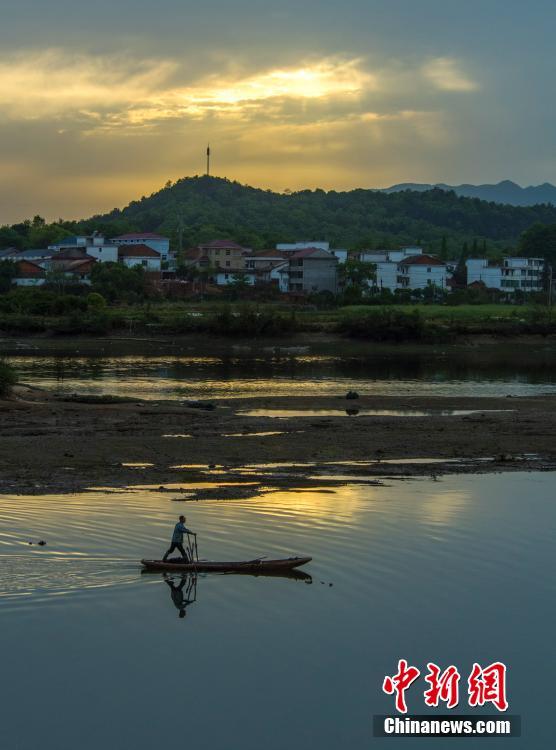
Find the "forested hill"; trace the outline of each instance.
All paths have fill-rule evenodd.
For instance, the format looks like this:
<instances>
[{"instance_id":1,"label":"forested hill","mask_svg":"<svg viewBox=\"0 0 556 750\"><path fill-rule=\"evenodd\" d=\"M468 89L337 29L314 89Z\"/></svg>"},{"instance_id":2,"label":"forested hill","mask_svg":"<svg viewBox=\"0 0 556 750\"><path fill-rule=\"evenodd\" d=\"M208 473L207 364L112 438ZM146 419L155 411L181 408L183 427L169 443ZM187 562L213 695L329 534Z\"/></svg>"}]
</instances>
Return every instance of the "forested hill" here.
<instances>
[{"instance_id":1,"label":"forested hill","mask_svg":"<svg viewBox=\"0 0 556 750\"><path fill-rule=\"evenodd\" d=\"M420 243L430 252L440 252L445 256L457 257L466 243L470 251L483 250L493 253L516 248L521 233L534 224L556 224L556 207L547 205L518 207L487 202L473 198L459 197L453 192L437 189L422 192L406 191L391 193L361 189L345 192L309 190L280 194L213 177L191 177L167 184L162 190L129 204L126 208L78 222L64 222L48 225L38 215L31 221L0 228L0 247L42 247L69 233L99 231L110 237L130 231L160 232L171 237L174 248L179 246L180 227L183 248L217 238L231 238L244 245L258 249L272 247L278 242L325 239L334 246L352 249L384 247Z\"/></svg>"},{"instance_id":2,"label":"forested hill","mask_svg":"<svg viewBox=\"0 0 556 750\"><path fill-rule=\"evenodd\" d=\"M388 194L371 190L359 189L347 192L307 190L286 194L280 194L213 177L193 177L182 179L149 196L132 202L125 208L84 222L86 228L103 230L110 234L134 230L162 232L175 239L181 222L184 247L216 238L233 238L240 243L257 248L270 247L280 242L310 239L326 239L337 247L356 248L422 242L432 249L440 248L444 236L454 252L464 242L485 239L501 248L514 246L522 232L535 223L556 223L556 206L515 207L455 196L453 192L436 189L424 192L404 192Z\"/></svg>"}]
</instances>

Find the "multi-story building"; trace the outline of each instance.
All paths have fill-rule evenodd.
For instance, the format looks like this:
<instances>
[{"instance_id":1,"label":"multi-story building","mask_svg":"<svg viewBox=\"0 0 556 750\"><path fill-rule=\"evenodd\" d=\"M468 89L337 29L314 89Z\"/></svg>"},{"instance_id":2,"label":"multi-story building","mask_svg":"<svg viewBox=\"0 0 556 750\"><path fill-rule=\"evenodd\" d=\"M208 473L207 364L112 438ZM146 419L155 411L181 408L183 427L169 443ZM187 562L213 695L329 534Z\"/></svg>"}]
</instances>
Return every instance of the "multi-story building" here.
<instances>
[{"instance_id":1,"label":"multi-story building","mask_svg":"<svg viewBox=\"0 0 556 750\"><path fill-rule=\"evenodd\" d=\"M446 289L447 285L447 281L446 264L437 258L426 254L406 257L397 264L397 288L402 289L421 290L432 286L438 289Z\"/></svg>"},{"instance_id":2,"label":"multi-story building","mask_svg":"<svg viewBox=\"0 0 556 750\"><path fill-rule=\"evenodd\" d=\"M483 258L474 258L466 260L467 278L467 285L482 283L485 287L511 293L520 290L524 292L538 292L543 291L544 260L540 258L506 257L501 263Z\"/></svg>"},{"instance_id":3,"label":"multi-story building","mask_svg":"<svg viewBox=\"0 0 556 750\"><path fill-rule=\"evenodd\" d=\"M67 237L49 246L49 250L56 252L74 249L83 250L89 256L94 258L100 262L117 262L118 258L118 247L114 242L105 240L103 236L95 232L89 236L84 235Z\"/></svg>"},{"instance_id":4,"label":"multi-story building","mask_svg":"<svg viewBox=\"0 0 556 750\"><path fill-rule=\"evenodd\" d=\"M276 245L276 250L288 254L294 253L309 248L325 250L335 255L340 263L345 263L348 256L348 251L345 249L331 249L329 242L323 241L301 241L303 242L289 243L280 243Z\"/></svg>"},{"instance_id":5,"label":"multi-story building","mask_svg":"<svg viewBox=\"0 0 556 750\"><path fill-rule=\"evenodd\" d=\"M397 250L362 251L359 255L359 261L375 264L376 275L372 285L382 289L388 289L393 292L399 289L422 289L432 286L444 290L451 275L444 262L434 256L423 253L423 248L418 246L405 246Z\"/></svg>"},{"instance_id":6,"label":"multi-story building","mask_svg":"<svg viewBox=\"0 0 556 750\"><path fill-rule=\"evenodd\" d=\"M112 243L118 246L126 245L131 246L144 245L156 251L160 257L161 263L168 263L172 264L174 260L170 252L170 239L156 233L148 232L139 233L127 233L111 239Z\"/></svg>"},{"instance_id":7,"label":"multi-story building","mask_svg":"<svg viewBox=\"0 0 556 750\"><path fill-rule=\"evenodd\" d=\"M250 250L242 247L236 243L230 240L215 240L209 243L202 244L190 250L185 256L185 264L203 269L211 268L217 271L221 270L230 274L236 271L241 271L245 270L245 257L250 254Z\"/></svg>"},{"instance_id":8,"label":"multi-story building","mask_svg":"<svg viewBox=\"0 0 556 750\"><path fill-rule=\"evenodd\" d=\"M265 251L254 252L245 257L245 264L247 271L255 271L256 278L259 283L270 283L276 285L282 293L289 291L289 262L288 257L292 253L276 250L263 250Z\"/></svg>"},{"instance_id":9,"label":"multi-story building","mask_svg":"<svg viewBox=\"0 0 556 750\"><path fill-rule=\"evenodd\" d=\"M336 295L338 288L338 258L329 250L317 248L305 248L289 254L289 292L296 292L311 293L323 291L329 291Z\"/></svg>"}]
</instances>

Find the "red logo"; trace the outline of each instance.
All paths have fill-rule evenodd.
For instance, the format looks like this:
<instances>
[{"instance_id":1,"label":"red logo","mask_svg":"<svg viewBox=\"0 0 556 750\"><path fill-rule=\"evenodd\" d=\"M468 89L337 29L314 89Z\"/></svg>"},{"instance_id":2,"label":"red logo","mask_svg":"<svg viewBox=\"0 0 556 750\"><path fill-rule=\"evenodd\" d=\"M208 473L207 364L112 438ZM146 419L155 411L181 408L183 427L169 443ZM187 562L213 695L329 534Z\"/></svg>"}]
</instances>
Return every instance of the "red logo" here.
<instances>
[{"instance_id":1,"label":"red logo","mask_svg":"<svg viewBox=\"0 0 556 750\"><path fill-rule=\"evenodd\" d=\"M506 698L506 666L500 662L496 662L483 669L479 664L474 663L472 672L468 679L469 693L469 706L482 706L489 701L501 712L506 711L508 707L508 702Z\"/></svg>"},{"instance_id":2,"label":"red logo","mask_svg":"<svg viewBox=\"0 0 556 750\"><path fill-rule=\"evenodd\" d=\"M509 706L506 695L506 666L500 662L495 662L484 668L475 663L467 681L468 685L468 705L474 707L491 703L501 712L506 711ZM440 703L445 703L447 709L454 709L459 704L459 684L461 676L457 668L452 665L443 670L437 665L429 661L427 667L428 671L424 678L429 687L423 693L425 705L437 708ZM385 676L382 687L384 693L395 696L396 710L400 713L407 713L406 692L422 673L417 667L410 666L405 659L399 659L397 674L390 676Z\"/></svg>"},{"instance_id":3,"label":"red logo","mask_svg":"<svg viewBox=\"0 0 556 750\"><path fill-rule=\"evenodd\" d=\"M401 713L407 713L407 706L405 700L405 692L420 675L420 670L414 667L409 667L406 660L401 659L398 663L398 673L392 677L386 676L383 683L383 691L389 695L396 694L396 709Z\"/></svg>"}]
</instances>

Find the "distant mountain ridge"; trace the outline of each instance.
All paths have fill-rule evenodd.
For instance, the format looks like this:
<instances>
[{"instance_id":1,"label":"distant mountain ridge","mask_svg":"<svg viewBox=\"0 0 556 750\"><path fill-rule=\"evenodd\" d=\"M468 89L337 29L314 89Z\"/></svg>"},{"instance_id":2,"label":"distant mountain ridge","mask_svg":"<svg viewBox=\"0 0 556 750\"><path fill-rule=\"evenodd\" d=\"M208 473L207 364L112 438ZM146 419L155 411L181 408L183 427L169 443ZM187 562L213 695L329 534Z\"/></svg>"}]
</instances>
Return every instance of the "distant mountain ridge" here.
<instances>
[{"instance_id":1,"label":"distant mountain ridge","mask_svg":"<svg viewBox=\"0 0 556 750\"><path fill-rule=\"evenodd\" d=\"M400 183L384 189L380 192L392 193L407 190L418 192L424 192L436 188L447 191L452 191L462 197L476 198L487 201L518 206L530 206L544 204L556 205L556 186L549 183L545 183L535 186L522 187L513 181L505 180L495 184L486 184L474 185L470 184L452 185L441 183L432 184L412 183Z\"/></svg>"}]
</instances>

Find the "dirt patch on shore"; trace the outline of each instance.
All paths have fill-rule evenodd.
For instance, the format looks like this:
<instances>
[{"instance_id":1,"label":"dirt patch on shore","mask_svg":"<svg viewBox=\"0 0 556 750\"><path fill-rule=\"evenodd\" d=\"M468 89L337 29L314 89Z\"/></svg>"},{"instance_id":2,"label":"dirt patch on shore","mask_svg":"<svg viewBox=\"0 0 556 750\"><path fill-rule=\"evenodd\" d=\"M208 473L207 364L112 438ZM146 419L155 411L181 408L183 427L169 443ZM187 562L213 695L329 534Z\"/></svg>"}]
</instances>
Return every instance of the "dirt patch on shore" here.
<instances>
[{"instance_id":1,"label":"dirt patch on shore","mask_svg":"<svg viewBox=\"0 0 556 750\"><path fill-rule=\"evenodd\" d=\"M546 396L519 398L395 397L370 396L347 402L344 397L289 397L216 400L212 411L176 401L137 401L109 403L80 403L78 398L63 402L41 390L19 387L12 399L0 401L0 492L25 494L79 491L91 487L179 484L187 485L208 477L224 483L251 480L260 487L333 488L337 483L375 481L372 477L438 476L449 473L556 468L556 397ZM268 416L293 411L307 416ZM213 491L212 497L225 499L221 492ZM251 490L237 488L245 497ZM345 410L358 411L349 416Z\"/></svg>"}]
</instances>

